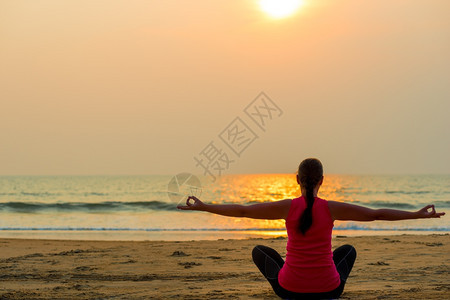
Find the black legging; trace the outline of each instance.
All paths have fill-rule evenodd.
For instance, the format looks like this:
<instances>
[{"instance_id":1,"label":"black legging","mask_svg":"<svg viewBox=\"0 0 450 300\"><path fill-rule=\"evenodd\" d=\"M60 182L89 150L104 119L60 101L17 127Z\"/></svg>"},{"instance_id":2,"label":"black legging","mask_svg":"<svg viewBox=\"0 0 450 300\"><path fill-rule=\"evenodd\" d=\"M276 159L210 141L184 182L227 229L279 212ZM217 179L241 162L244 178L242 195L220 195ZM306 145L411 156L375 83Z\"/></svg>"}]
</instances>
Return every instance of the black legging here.
<instances>
[{"instance_id":1,"label":"black legging","mask_svg":"<svg viewBox=\"0 0 450 300\"><path fill-rule=\"evenodd\" d=\"M339 298L344 289L345 284L356 258L356 251L354 247L349 245L344 245L334 250L333 255L333 259L337 270L340 275L340 285L334 290L322 293L297 293L289 291L280 286L278 279L278 274L284 263L284 261L278 253L273 249L269 247L258 245L253 249L252 254L253 260L255 264L271 285L275 293L280 297L284 299L322 299Z\"/></svg>"}]
</instances>

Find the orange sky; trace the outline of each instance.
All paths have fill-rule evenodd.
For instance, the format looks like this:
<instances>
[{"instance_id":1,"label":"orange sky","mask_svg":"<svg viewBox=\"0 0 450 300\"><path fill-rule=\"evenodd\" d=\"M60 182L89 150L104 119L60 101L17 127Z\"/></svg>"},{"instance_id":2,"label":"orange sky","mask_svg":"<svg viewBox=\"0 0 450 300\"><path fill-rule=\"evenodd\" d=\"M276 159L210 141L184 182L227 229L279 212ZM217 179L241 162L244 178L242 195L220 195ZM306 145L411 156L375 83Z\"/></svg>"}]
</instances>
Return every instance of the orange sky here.
<instances>
[{"instance_id":1,"label":"orange sky","mask_svg":"<svg viewBox=\"0 0 450 300\"><path fill-rule=\"evenodd\" d=\"M360 1L356 0L322 1L305 0L305 5L292 17L275 20L264 14L254 0L128 1L43 1L2 0L0 4L0 174L172 174L182 171L196 171L194 158L210 141L218 140L218 134L263 90L274 100L285 113L271 123L266 132L258 131L259 138L237 159L228 173L293 172L302 159L309 156L320 157L329 173L450 173L450 119L447 115L450 111L450 1L443 0Z\"/></svg>"}]
</instances>

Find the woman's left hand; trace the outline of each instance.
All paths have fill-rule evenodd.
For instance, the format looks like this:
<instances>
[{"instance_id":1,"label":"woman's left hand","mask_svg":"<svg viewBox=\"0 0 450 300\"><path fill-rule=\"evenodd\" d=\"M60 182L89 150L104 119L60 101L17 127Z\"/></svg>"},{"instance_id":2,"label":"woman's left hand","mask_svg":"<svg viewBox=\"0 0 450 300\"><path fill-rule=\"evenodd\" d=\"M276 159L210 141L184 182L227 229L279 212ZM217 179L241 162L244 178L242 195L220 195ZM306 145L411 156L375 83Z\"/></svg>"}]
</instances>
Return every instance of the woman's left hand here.
<instances>
[{"instance_id":1,"label":"woman's left hand","mask_svg":"<svg viewBox=\"0 0 450 300\"><path fill-rule=\"evenodd\" d=\"M443 212L436 212L435 209L434 205L428 205L418 211L417 212L420 218L439 218L446 214ZM430 210L431 208L431 212Z\"/></svg>"}]
</instances>

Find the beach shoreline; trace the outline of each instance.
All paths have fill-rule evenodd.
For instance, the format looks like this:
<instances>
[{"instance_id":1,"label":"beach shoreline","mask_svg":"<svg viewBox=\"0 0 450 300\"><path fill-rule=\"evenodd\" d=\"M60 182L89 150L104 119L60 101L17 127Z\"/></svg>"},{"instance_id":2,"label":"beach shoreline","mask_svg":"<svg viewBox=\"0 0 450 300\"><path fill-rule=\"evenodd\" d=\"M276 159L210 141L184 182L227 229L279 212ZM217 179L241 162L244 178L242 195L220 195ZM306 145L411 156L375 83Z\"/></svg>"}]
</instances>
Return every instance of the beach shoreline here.
<instances>
[{"instance_id":1,"label":"beach shoreline","mask_svg":"<svg viewBox=\"0 0 450 300\"><path fill-rule=\"evenodd\" d=\"M214 240L222 239L233 240L268 238L287 238L287 232L285 228L278 230L266 230L262 229L256 230L166 230L66 230L0 230L0 239L35 239L54 240L107 241L127 241L131 242L136 241L191 241ZM353 230L347 229L345 230L333 229L333 237L342 236L354 237L361 236L387 236L410 235L441 235L450 234L448 231L418 230Z\"/></svg>"},{"instance_id":2,"label":"beach shoreline","mask_svg":"<svg viewBox=\"0 0 450 300\"><path fill-rule=\"evenodd\" d=\"M109 298L126 299L164 299L168 298L189 299L244 299L248 298L265 299L277 299L269 285L254 265L251 258L251 249L258 244L270 246L285 255L286 237L273 238L231 239L184 241L102 241L80 240L0 239L0 299L50 299L54 298L75 299ZM424 235L346 236L338 235L333 238L333 249L344 244L352 244L359 254L347 284L341 299L371 299L378 298L401 299L450 299L450 284L448 280L450 273L450 234L429 234Z\"/></svg>"}]
</instances>

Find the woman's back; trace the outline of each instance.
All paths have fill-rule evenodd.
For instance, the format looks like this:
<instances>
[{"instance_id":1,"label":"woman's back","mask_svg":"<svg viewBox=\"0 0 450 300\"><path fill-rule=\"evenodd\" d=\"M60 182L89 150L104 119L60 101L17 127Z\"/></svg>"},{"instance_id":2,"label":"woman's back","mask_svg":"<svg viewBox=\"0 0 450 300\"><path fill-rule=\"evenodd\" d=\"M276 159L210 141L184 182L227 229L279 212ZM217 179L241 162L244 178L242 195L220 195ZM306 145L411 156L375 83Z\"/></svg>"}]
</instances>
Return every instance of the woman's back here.
<instances>
[{"instance_id":1,"label":"woman's back","mask_svg":"<svg viewBox=\"0 0 450 300\"><path fill-rule=\"evenodd\" d=\"M335 289L340 283L339 275L334 264L331 244L333 221L329 210L327 201L316 197L312 209L313 223L304 236L299 230L299 219L306 207L306 202L303 196L292 200L288 215L286 222L288 237L286 260L284 265L279 274L279 281L281 286L286 289L294 292L305 293L312 293L329 291Z\"/></svg>"}]
</instances>

